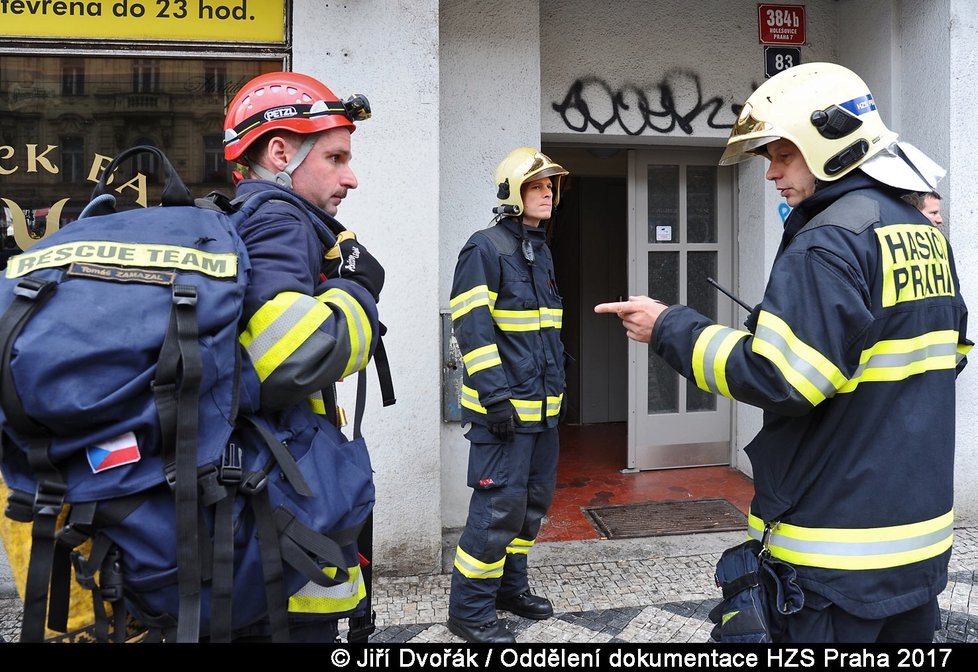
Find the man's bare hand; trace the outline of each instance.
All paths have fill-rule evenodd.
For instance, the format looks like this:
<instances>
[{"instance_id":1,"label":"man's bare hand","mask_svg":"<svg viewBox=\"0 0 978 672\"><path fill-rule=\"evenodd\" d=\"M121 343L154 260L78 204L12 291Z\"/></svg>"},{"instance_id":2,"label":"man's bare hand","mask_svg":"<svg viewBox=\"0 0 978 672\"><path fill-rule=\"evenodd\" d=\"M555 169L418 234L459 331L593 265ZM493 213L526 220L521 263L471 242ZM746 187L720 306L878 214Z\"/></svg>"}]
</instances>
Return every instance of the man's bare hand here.
<instances>
[{"instance_id":1,"label":"man's bare hand","mask_svg":"<svg viewBox=\"0 0 978 672\"><path fill-rule=\"evenodd\" d=\"M617 314L622 321L628 337L638 342L649 343L655 323L660 314L668 307L660 301L644 296L630 296L628 301L597 304L594 309L595 313Z\"/></svg>"}]
</instances>

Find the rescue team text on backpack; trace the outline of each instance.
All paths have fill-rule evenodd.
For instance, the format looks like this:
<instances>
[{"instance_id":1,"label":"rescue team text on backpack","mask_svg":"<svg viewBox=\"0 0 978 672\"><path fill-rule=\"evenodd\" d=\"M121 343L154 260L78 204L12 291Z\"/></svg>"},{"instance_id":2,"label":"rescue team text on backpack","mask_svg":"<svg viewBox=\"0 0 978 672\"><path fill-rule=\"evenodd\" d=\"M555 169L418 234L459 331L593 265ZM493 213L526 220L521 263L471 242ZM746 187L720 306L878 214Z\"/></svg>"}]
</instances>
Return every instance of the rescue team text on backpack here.
<instances>
[{"instance_id":1,"label":"rescue team text on backpack","mask_svg":"<svg viewBox=\"0 0 978 672\"><path fill-rule=\"evenodd\" d=\"M359 431L351 442L336 427L301 412L260 413L257 376L240 350L238 328L250 264L235 227L267 199L257 195L230 212L205 199L194 201L164 154L154 147L135 147L120 154L107 166L82 216L11 260L0 282L0 471L9 494L2 532L24 602L22 642L49 640L69 630L69 610L91 612L72 616L72 627L84 627L85 639L124 641L135 633L145 641L229 641L243 628L267 621L272 641L287 641L287 599L310 581L325 587L363 584L359 566L345 559L373 510L374 493L369 455ZM161 206L116 212L105 181L123 161L140 152L155 153L166 173ZM79 605L78 585L92 595ZM72 574L78 583L70 600Z\"/></svg>"}]
</instances>

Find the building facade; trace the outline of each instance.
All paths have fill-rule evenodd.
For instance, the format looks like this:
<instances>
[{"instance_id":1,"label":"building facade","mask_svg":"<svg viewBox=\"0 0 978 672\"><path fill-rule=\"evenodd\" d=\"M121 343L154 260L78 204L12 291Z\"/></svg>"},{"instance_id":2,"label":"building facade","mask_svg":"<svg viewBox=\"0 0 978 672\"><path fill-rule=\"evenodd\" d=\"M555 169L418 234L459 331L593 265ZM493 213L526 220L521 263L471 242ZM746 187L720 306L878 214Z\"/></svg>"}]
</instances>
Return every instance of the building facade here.
<instances>
[{"instance_id":1,"label":"building facade","mask_svg":"<svg viewBox=\"0 0 978 672\"><path fill-rule=\"evenodd\" d=\"M594 303L640 293L690 304L728 324L740 324L747 314L704 280L709 277L751 305L759 300L779 241L785 205L764 178L763 160L722 169L716 165L741 103L766 76L798 62L833 61L855 70L869 84L886 124L949 170L942 184L944 229L955 248L963 295L978 296L978 234L970 223L978 198L967 186L978 176L970 151L978 122L971 110L978 58L978 6L968 0L809 0L768 6L745 0L620 0L602 7L586 0L500 0L496 2L360 0L352 2L261 0L70 2L40 4L11 0L0 3L0 215L7 254L78 214L107 158L135 143L163 148L196 194L231 188L220 145L224 107L240 85L259 72L285 68L319 77L340 97L364 93L375 115L360 125L353 141L353 165L360 183L337 215L385 265L388 279L380 306L398 402L384 409L376 384L370 388L363 430L371 449L377 487L375 534L378 573L440 572L443 532L463 526L469 493L464 483L468 444L457 418L456 363L446 317L456 254L471 233L492 221L494 167L512 147L537 145L572 172L550 231L565 308L563 335L570 355L568 423L628 423L626 470L724 464L752 473L743 449L760 426L761 411L691 390L642 347L626 342L617 325L590 311ZM978 522L978 495L968 486L978 475L978 378L971 366L959 378L956 510L959 524ZM125 191L138 204L151 203L159 169L149 162L134 167ZM355 382L339 391L352 408Z\"/></svg>"}]
</instances>

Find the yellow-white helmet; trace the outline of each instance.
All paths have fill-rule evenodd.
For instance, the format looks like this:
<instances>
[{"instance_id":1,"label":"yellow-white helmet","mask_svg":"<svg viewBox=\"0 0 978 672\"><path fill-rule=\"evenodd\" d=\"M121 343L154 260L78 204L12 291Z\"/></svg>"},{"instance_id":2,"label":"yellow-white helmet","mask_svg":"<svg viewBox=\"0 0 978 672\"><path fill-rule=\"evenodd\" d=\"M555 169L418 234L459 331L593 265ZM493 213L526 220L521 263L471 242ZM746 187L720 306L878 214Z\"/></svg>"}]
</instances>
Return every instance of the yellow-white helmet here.
<instances>
[{"instance_id":1,"label":"yellow-white helmet","mask_svg":"<svg viewBox=\"0 0 978 672\"><path fill-rule=\"evenodd\" d=\"M522 214L524 207L521 195L522 184L548 177L553 177L553 206L556 207L559 201L561 182L569 172L542 153L530 147L521 147L511 151L497 167L495 175L498 205L493 211L498 213L518 215Z\"/></svg>"},{"instance_id":2,"label":"yellow-white helmet","mask_svg":"<svg viewBox=\"0 0 978 672\"><path fill-rule=\"evenodd\" d=\"M759 155L766 155L765 144L778 139L786 139L797 146L811 171L819 180L832 181L839 179L897 140L897 134L887 129L878 112L871 92L860 77L845 67L831 63L809 63L792 67L779 73L757 88L745 103L728 141L719 165L731 165Z\"/></svg>"}]
</instances>

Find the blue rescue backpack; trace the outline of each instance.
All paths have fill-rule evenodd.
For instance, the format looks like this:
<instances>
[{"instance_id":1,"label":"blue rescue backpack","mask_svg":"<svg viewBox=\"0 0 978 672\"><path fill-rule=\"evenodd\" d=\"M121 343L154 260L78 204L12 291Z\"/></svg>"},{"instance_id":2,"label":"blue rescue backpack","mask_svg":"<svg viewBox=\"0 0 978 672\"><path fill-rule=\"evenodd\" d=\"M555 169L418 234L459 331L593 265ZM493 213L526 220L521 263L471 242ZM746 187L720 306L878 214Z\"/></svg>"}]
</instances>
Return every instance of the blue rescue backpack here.
<instances>
[{"instance_id":1,"label":"blue rescue backpack","mask_svg":"<svg viewBox=\"0 0 978 672\"><path fill-rule=\"evenodd\" d=\"M266 622L275 642L287 639L287 598L309 582L331 587L347 581L357 538L373 509L374 493L369 455L358 428L353 442L303 406L272 415L259 413L257 378L241 351L237 335L251 263L235 227L269 199L260 193L230 212L211 200L194 200L163 153L155 148L135 147L120 154L105 169L82 216L10 260L0 283L0 471L9 490L6 516L33 526L21 641L42 641L46 629L64 631L71 574L94 595L96 639L122 641L132 617L148 632L147 639L228 641L243 628ZM157 156L166 176L160 207L114 212L106 182L123 160L147 150Z\"/></svg>"}]
</instances>

